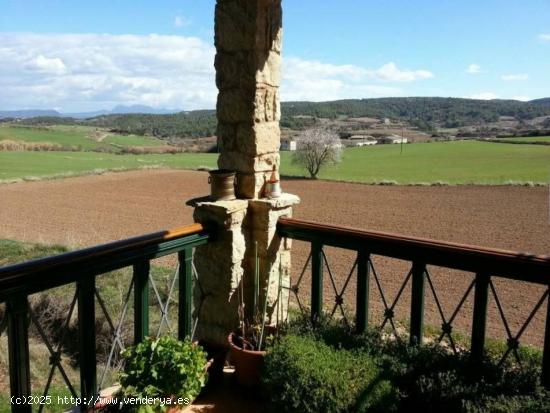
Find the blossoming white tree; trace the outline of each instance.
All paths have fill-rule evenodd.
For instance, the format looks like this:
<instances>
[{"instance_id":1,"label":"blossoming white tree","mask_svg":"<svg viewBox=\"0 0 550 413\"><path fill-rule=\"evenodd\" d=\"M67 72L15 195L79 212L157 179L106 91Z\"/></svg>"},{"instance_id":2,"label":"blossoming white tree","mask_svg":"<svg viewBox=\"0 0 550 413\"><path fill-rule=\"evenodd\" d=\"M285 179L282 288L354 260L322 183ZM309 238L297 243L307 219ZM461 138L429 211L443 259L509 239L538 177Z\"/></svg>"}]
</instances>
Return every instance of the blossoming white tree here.
<instances>
[{"instance_id":1,"label":"blossoming white tree","mask_svg":"<svg viewBox=\"0 0 550 413\"><path fill-rule=\"evenodd\" d=\"M317 128L315 129L309 129L305 131L296 139L297 147L293 157L293 163L303 166L309 172L311 179L316 179L322 167L328 165L332 165L340 162L342 153L342 145L338 136L325 129Z\"/></svg>"}]
</instances>

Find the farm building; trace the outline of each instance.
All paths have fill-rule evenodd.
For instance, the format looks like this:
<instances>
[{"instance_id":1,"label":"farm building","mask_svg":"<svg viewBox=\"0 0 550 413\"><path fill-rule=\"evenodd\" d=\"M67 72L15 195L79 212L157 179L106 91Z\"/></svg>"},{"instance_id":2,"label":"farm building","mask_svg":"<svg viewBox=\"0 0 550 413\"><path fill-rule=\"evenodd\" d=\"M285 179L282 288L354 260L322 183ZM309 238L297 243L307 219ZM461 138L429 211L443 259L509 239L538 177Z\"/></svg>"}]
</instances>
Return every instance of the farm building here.
<instances>
[{"instance_id":1,"label":"farm building","mask_svg":"<svg viewBox=\"0 0 550 413\"><path fill-rule=\"evenodd\" d=\"M359 147L371 145L375 145L378 143L375 138L369 135L353 135L351 136L345 140L345 145L349 147Z\"/></svg>"},{"instance_id":2,"label":"farm building","mask_svg":"<svg viewBox=\"0 0 550 413\"><path fill-rule=\"evenodd\" d=\"M282 141L281 139L281 144L280 149L284 151L295 151L297 147L297 142L291 139L283 139Z\"/></svg>"},{"instance_id":3,"label":"farm building","mask_svg":"<svg viewBox=\"0 0 550 413\"><path fill-rule=\"evenodd\" d=\"M383 137L378 139L378 143L381 144L396 144L407 143L409 139L395 135L392 135L390 136Z\"/></svg>"}]
</instances>

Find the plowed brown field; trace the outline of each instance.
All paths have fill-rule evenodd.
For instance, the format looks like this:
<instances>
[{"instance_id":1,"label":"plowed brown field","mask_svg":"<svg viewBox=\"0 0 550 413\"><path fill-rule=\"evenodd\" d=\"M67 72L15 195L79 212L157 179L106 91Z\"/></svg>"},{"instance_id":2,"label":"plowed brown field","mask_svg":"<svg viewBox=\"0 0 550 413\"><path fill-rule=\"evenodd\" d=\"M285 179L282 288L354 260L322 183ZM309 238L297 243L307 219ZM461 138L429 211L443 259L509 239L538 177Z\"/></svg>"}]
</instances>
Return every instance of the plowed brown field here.
<instances>
[{"instance_id":1,"label":"plowed brown field","mask_svg":"<svg viewBox=\"0 0 550 413\"><path fill-rule=\"evenodd\" d=\"M550 227L548 213L548 190L543 188L471 186L439 187L388 187L320 181L287 180L282 183L285 191L297 194L303 199L295 211L295 217L371 230L379 230L477 245L546 254L550 252ZM0 238L46 243L59 243L75 247L84 246L192 223L192 210L184 204L188 199L208 193L207 174L200 172L162 170L118 173L58 180L5 185L0 186ZM543 292L542 288L518 282L496 280L495 285L512 331L517 331ZM432 267L431 273L435 289L440 297L446 318L450 316L472 278L472 275ZM387 299L391 302L408 270L407 263L376 257L374 261ZM339 287L343 284L353 262L353 254L328 248L327 255ZM522 338L540 346L544 324L544 305ZM488 323L490 335L505 339L501 321L491 297ZM468 332L471 324L472 301L470 296L456 320L456 328ZM442 324L430 292L426 286L426 323L438 326ZM308 245L296 242L293 252L295 278L299 273L308 254ZM396 307L396 318L407 320L410 290L406 288L401 304ZM373 313L380 314L381 305L375 283L371 281L371 298ZM348 304L354 303L355 284L352 280L345 298ZM328 281L325 286L327 305L335 298L332 287ZM302 298L308 297L309 278L306 270Z\"/></svg>"}]
</instances>

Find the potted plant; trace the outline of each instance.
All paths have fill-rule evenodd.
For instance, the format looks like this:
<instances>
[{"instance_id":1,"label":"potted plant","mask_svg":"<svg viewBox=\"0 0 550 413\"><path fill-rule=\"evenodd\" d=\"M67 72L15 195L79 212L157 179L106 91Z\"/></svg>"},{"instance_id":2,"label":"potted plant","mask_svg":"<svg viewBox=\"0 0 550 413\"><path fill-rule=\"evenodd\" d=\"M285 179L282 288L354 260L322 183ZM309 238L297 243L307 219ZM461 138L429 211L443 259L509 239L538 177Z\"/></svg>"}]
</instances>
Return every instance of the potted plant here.
<instances>
[{"instance_id":1,"label":"potted plant","mask_svg":"<svg viewBox=\"0 0 550 413\"><path fill-rule=\"evenodd\" d=\"M110 404L107 411L117 411L143 413L173 413L181 411L195 399L207 381L207 373L208 363L205 351L198 345L188 340L180 341L170 336L164 336L156 339L148 338L138 344L123 351L122 355L125 362L123 370L120 374L120 388L114 392L113 397L120 402L125 399L140 399L146 403L119 404L118 408Z\"/></svg>"},{"instance_id":2,"label":"potted plant","mask_svg":"<svg viewBox=\"0 0 550 413\"><path fill-rule=\"evenodd\" d=\"M228 338L228 342L230 349L230 358L235 369L235 375L238 383L243 386L248 387L257 387L260 382L260 376L263 365L267 347L273 342L277 334L277 325L266 325L267 315L267 290L264 296L263 308L261 312L259 302L260 298L259 287L259 263L257 245L256 241L256 248L255 271L253 287L252 317L245 317L244 290L242 281L239 291L239 328L229 334ZM270 285L269 279L266 286Z\"/></svg>"}]
</instances>

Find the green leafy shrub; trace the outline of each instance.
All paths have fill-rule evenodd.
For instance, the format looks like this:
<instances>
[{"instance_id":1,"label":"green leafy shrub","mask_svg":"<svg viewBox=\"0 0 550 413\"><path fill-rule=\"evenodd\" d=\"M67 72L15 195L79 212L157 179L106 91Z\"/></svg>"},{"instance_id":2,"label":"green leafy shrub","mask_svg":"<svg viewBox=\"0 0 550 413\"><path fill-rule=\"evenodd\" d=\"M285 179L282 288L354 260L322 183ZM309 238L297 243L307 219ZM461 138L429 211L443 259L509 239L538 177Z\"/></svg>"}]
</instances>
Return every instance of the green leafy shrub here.
<instances>
[{"instance_id":1,"label":"green leafy shrub","mask_svg":"<svg viewBox=\"0 0 550 413\"><path fill-rule=\"evenodd\" d=\"M397 394L392 385L382 376L381 371L371 357L364 353L351 351L343 349L335 350L312 335L300 335L289 334L283 338L268 351L265 361L265 371L262 377L262 384L272 407L278 411L311 413L332 412L374 412L378 411L391 412L396 406Z\"/></svg>"},{"instance_id":2,"label":"green leafy shrub","mask_svg":"<svg viewBox=\"0 0 550 413\"><path fill-rule=\"evenodd\" d=\"M428 412L468 413L487 412L503 413L528 412L550 412L550 393L543 390L540 384L540 362L536 363L529 359L525 359L522 370L512 363L505 364L501 366L492 358L487 358L479 362L473 363L468 352L456 355L447 348L439 346L412 346L400 341L382 340L379 330L370 330L363 334L354 334L352 329L341 324L320 319L314 329L308 318L299 318L285 328L288 335L306 335L330 347L332 351L343 349L350 352L360 353L374 361L385 378L389 380L399 393L398 411L407 412L417 411Z\"/></svg>"},{"instance_id":3,"label":"green leafy shrub","mask_svg":"<svg viewBox=\"0 0 550 413\"><path fill-rule=\"evenodd\" d=\"M199 393L201 389L205 384L207 377L206 369L207 361L206 354L200 346L193 344L190 340L180 341L170 336L165 336L155 340L148 338L138 345L125 349L122 354L125 360L124 369L120 376L123 396L141 398L165 398L169 397L187 399L187 403L191 402ZM150 406L141 406L136 409L140 412L156 411L161 412L165 411L169 406L156 406L154 411Z\"/></svg>"},{"instance_id":4,"label":"green leafy shrub","mask_svg":"<svg viewBox=\"0 0 550 413\"><path fill-rule=\"evenodd\" d=\"M477 403L469 401L465 403L464 409L465 413L546 413L550 412L550 395L547 391L534 396L501 396L490 398L486 398Z\"/></svg>"},{"instance_id":5,"label":"green leafy shrub","mask_svg":"<svg viewBox=\"0 0 550 413\"><path fill-rule=\"evenodd\" d=\"M503 368L489 358L473 364L469 353L456 355L441 347L417 346L412 347L402 343L387 343L380 358L382 367L401 392L400 411L420 410L427 412L433 411L464 412L466 403L473 405L484 398L505 396L509 398L519 396L535 398L541 390L539 382L540 370L534 367L524 366L524 371L514 368Z\"/></svg>"}]
</instances>

